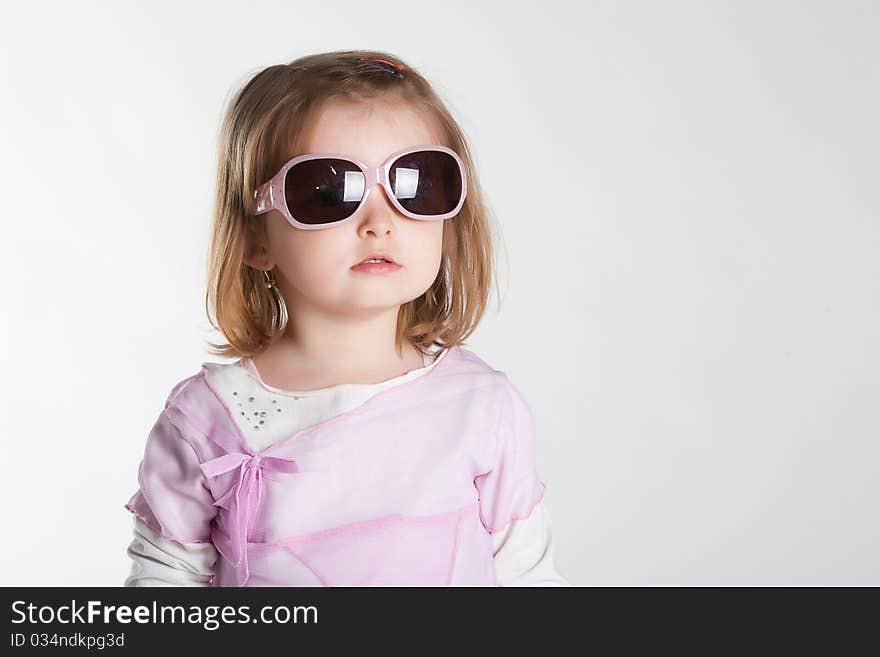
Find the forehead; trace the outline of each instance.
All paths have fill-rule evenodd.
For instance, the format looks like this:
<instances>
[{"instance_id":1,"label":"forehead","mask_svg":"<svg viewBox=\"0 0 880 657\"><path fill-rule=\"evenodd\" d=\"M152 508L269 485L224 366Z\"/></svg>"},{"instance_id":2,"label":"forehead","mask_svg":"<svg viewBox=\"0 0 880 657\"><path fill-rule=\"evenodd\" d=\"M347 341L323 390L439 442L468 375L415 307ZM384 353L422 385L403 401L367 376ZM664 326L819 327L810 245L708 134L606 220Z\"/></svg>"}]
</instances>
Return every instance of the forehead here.
<instances>
[{"instance_id":1,"label":"forehead","mask_svg":"<svg viewBox=\"0 0 880 657\"><path fill-rule=\"evenodd\" d=\"M334 99L318 109L301 136L297 154L322 152L339 153L355 158L370 166L377 166L383 163L391 153L414 146L429 144L442 144L441 132L435 121L417 112L403 101L374 100L353 102Z\"/></svg>"}]
</instances>

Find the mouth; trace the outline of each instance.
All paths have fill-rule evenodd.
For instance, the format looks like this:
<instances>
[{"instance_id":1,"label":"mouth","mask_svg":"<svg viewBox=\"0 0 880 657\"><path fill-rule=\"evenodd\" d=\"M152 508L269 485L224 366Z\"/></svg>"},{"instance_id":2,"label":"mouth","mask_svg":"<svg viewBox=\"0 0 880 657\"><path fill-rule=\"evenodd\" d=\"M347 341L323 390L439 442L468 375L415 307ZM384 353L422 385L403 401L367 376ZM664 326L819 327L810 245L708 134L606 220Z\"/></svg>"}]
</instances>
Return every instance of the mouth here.
<instances>
[{"instance_id":1,"label":"mouth","mask_svg":"<svg viewBox=\"0 0 880 657\"><path fill-rule=\"evenodd\" d=\"M380 264L382 263L395 265L400 266L397 262L392 259L389 255L379 254L372 254L354 266L358 266L366 264Z\"/></svg>"},{"instance_id":2,"label":"mouth","mask_svg":"<svg viewBox=\"0 0 880 657\"><path fill-rule=\"evenodd\" d=\"M351 270L356 272L376 274L389 273L399 270L402 266L388 258L380 257L371 257L351 267Z\"/></svg>"}]
</instances>

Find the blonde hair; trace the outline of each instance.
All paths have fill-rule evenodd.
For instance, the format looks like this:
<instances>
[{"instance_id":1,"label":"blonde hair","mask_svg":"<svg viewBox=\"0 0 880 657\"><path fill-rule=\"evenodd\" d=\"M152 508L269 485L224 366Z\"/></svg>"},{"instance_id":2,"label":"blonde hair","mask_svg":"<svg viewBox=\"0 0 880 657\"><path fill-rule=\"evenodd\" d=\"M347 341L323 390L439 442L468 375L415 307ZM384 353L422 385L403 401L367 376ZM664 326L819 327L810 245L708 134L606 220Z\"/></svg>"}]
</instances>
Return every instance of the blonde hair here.
<instances>
[{"instance_id":1,"label":"blonde hair","mask_svg":"<svg viewBox=\"0 0 880 657\"><path fill-rule=\"evenodd\" d=\"M432 344L443 348L459 345L472 334L486 310L495 261L489 217L464 133L425 78L401 59L382 51L348 50L305 55L287 64L270 65L251 77L233 97L224 116L218 138L218 168L207 264L206 310L211 325L221 332L227 344L208 343L211 354L227 357L251 356L263 350L283 329L279 322L280 306L273 290L266 287L264 272L245 264L249 230L263 230L267 214L252 216L254 189L271 178L292 155L311 121L325 102L335 99L359 101L388 97L406 102L417 113L439 124L445 145L457 153L466 167L468 194L458 215L444 222L441 268L430 288L419 297L402 304L398 317L396 340L398 352L406 340L425 355ZM388 72L358 60L362 57L383 59L406 67L401 73Z\"/></svg>"}]
</instances>

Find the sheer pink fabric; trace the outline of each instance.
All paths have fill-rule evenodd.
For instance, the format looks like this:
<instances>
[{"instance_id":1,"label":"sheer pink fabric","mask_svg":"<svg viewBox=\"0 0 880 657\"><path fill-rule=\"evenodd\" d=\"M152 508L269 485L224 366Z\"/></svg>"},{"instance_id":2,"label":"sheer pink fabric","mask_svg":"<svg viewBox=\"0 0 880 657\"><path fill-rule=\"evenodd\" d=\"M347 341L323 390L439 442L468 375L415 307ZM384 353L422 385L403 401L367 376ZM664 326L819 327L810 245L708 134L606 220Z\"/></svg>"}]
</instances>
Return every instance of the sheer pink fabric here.
<instances>
[{"instance_id":1,"label":"sheer pink fabric","mask_svg":"<svg viewBox=\"0 0 880 657\"><path fill-rule=\"evenodd\" d=\"M427 374L383 390L359 406L257 451L250 449L228 403L211 387L204 364L200 372L176 384L148 438L139 470L139 488L125 506L164 537L184 542L212 541L220 554L212 582L214 586L287 586L496 585L490 535L513 520L528 516L547 488L536 471L534 427L530 408L507 376L462 347L455 347Z\"/></svg>"}]
</instances>

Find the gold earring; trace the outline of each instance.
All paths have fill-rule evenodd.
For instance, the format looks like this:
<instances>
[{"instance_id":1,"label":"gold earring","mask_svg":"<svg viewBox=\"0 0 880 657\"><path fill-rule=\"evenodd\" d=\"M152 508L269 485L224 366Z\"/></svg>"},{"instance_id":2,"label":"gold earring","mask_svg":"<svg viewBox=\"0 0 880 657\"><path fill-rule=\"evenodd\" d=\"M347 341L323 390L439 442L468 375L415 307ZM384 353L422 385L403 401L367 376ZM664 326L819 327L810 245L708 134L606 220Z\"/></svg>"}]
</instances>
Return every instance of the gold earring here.
<instances>
[{"instance_id":1,"label":"gold earring","mask_svg":"<svg viewBox=\"0 0 880 657\"><path fill-rule=\"evenodd\" d=\"M272 333L282 334L285 331L288 319L286 304L274 278L270 271L264 270L266 281L264 284L266 288L272 290L276 308L272 320Z\"/></svg>"}]
</instances>

